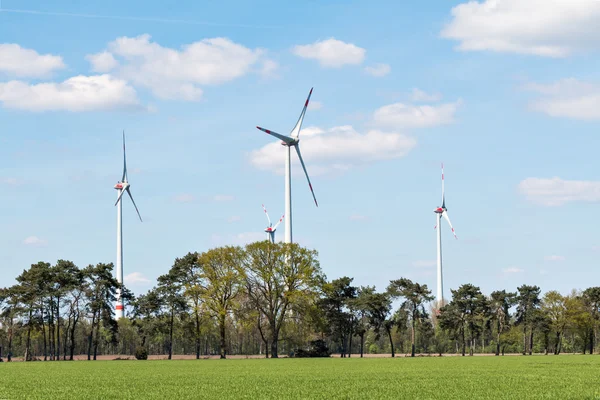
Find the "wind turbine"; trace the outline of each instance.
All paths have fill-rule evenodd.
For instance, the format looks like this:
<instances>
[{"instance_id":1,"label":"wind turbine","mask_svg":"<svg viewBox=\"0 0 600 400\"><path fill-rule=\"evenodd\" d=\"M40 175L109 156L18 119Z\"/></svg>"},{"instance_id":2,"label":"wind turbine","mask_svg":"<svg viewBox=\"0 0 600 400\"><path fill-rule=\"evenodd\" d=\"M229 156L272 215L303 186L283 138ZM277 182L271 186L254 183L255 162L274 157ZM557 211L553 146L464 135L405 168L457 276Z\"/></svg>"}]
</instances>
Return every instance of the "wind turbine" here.
<instances>
[{"instance_id":1,"label":"wind turbine","mask_svg":"<svg viewBox=\"0 0 600 400\"><path fill-rule=\"evenodd\" d=\"M438 304L438 308L443 306L443 286L442 263L442 255L441 232L441 219L442 217L447 221L456 240L457 237L450 221L445 204L444 177L444 173L443 164L441 165L442 171L442 205L434 210L436 214L436 225L433 229L437 229L437 294L436 299Z\"/></svg>"},{"instance_id":2,"label":"wind turbine","mask_svg":"<svg viewBox=\"0 0 600 400\"><path fill-rule=\"evenodd\" d=\"M122 227L122 199L123 193L127 192L134 206L141 221L142 219L131 193L127 175L125 143L125 135L123 130L123 157L124 155L123 174L121 180L114 187L118 192L118 197L115 206L117 206L117 261L116 266L117 280L121 285L123 282L123 250ZM124 309L123 302L121 298L121 289L117 289L116 296L116 319L118 320L124 316Z\"/></svg>"},{"instance_id":3,"label":"wind turbine","mask_svg":"<svg viewBox=\"0 0 600 400\"><path fill-rule=\"evenodd\" d=\"M299 148L299 135L302 124L313 89L311 88L307 99L297 122L289 136L286 136L257 126L258 129L281 140L281 144L286 147L285 176L285 214L287 217L285 223L285 243L292 243L292 234L291 179L291 147L294 147L298 156L306 177L316 206L318 207L317 201Z\"/></svg>"},{"instance_id":4,"label":"wind turbine","mask_svg":"<svg viewBox=\"0 0 600 400\"><path fill-rule=\"evenodd\" d=\"M262 206L269 223L269 227L266 228L265 231L268 235L268 237L271 242L271 243L275 243L275 232L278 226L282 221L285 217L283 215L274 227L273 227L267 211L264 205L264 203Z\"/></svg>"}]
</instances>

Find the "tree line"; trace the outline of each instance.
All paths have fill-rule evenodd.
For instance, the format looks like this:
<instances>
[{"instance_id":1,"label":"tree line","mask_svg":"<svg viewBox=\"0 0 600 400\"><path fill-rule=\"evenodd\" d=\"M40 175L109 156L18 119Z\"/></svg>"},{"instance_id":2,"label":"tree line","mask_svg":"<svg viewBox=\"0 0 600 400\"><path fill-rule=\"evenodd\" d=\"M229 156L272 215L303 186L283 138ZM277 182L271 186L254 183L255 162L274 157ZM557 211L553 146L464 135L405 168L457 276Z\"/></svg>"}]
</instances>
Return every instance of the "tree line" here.
<instances>
[{"instance_id":1,"label":"tree line","mask_svg":"<svg viewBox=\"0 0 600 400\"><path fill-rule=\"evenodd\" d=\"M134 355L142 360L149 354L165 355L170 359L177 354L194 354L196 358L212 355L262 355L273 358L306 354L305 350L316 343L343 357L368 353L430 354L458 353L463 355L481 353L559 354L563 352L595 353L600 317L600 286L564 295L556 291L541 292L538 286L522 285L513 292L498 290L485 296L475 284L465 284L452 291L452 298L445 304L437 303L426 285L403 278L390 281L386 289L379 291L373 286L353 286L353 278L343 277L328 281L319 264L317 252L297 245L263 241L249 244L245 247L225 246L177 258L168 272L158 278L155 286L146 293L136 296L113 277L113 264L98 264L80 268L70 261L58 260L55 265L40 261L21 273L12 287L0 289L0 360L11 361L15 356L27 360L73 360L75 355L86 355L89 361L101 355ZM121 289L127 312L125 318L115 321L113 310L117 289Z\"/></svg>"}]
</instances>

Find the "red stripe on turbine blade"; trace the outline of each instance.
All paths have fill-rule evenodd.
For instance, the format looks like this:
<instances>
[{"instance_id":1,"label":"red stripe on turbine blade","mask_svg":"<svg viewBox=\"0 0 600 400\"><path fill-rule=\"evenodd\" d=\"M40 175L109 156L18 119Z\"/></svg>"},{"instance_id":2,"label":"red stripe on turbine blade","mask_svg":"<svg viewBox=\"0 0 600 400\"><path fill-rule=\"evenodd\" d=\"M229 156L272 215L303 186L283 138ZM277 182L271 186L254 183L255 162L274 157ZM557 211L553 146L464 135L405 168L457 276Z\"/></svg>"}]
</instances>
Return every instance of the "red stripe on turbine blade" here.
<instances>
[{"instance_id":1,"label":"red stripe on turbine blade","mask_svg":"<svg viewBox=\"0 0 600 400\"><path fill-rule=\"evenodd\" d=\"M305 103L305 107L307 107L309 102L308 98Z\"/></svg>"},{"instance_id":2,"label":"red stripe on turbine blade","mask_svg":"<svg viewBox=\"0 0 600 400\"><path fill-rule=\"evenodd\" d=\"M116 305L116 310L122 310L124 309L123 305Z\"/></svg>"}]
</instances>

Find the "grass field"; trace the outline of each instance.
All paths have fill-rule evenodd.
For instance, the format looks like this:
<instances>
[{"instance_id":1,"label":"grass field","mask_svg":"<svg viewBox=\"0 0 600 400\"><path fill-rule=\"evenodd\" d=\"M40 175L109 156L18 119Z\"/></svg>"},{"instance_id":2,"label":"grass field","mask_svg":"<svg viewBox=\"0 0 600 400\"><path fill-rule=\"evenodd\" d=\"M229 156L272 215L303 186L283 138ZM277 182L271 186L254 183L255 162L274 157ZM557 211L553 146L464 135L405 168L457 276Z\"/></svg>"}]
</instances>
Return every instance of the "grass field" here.
<instances>
[{"instance_id":1,"label":"grass field","mask_svg":"<svg viewBox=\"0 0 600 400\"><path fill-rule=\"evenodd\" d=\"M377 399L384 398L425 399L600 399L600 356L571 356L493 357L447 357L344 359L268 359L141 361L129 361L0 363L0 399L188 399L219 398L274 399Z\"/></svg>"}]
</instances>

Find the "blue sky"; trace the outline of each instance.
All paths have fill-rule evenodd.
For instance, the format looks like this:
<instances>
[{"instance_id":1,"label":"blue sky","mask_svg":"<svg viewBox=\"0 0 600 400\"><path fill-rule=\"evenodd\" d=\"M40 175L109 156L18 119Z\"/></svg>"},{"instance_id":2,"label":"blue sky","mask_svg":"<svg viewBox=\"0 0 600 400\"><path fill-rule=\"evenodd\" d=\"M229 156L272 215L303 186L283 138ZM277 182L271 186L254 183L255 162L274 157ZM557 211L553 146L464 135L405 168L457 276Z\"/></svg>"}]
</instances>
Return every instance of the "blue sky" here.
<instances>
[{"instance_id":1,"label":"blue sky","mask_svg":"<svg viewBox=\"0 0 600 400\"><path fill-rule=\"evenodd\" d=\"M5 210L0 227L0 286L10 285L20 271L39 260L71 259L79 265L115 261L116 191L112 188L121 176L121 130L126 130L130 184L144 221L140 223L130 202L124 204L124 267L131 289L142 293L183 254L226 244L238 244L265 238L266 221L260 206L265 203L273 220L284 212L283 148L274 139L255 129L256 124L283 133L291 131L311 87L315 87L300 144L320 207L315 207L298 163L293 165L294 240L319 251L321 266L328 277L353 276L356 284L384 288L389 280L405 276L435 288L435 209L440 203L440 161L445 163L447 207L459 240L443 225L445 291L471 281L486 292L530 283L565 292L598 284L600 276L596 260L600 252L593 216L600 197L597 156L600 103L599 57L600 1L561 2L504 0L442 2L430 9L416 2L311 1L299 3L226 1L201 5L185 1L170 9L164 2L108 1L93 5L72 1L51 2L3 0L0 17L0 206ZM283 239L283 223L276 236Z\"/></svg>"}]
</instances>

